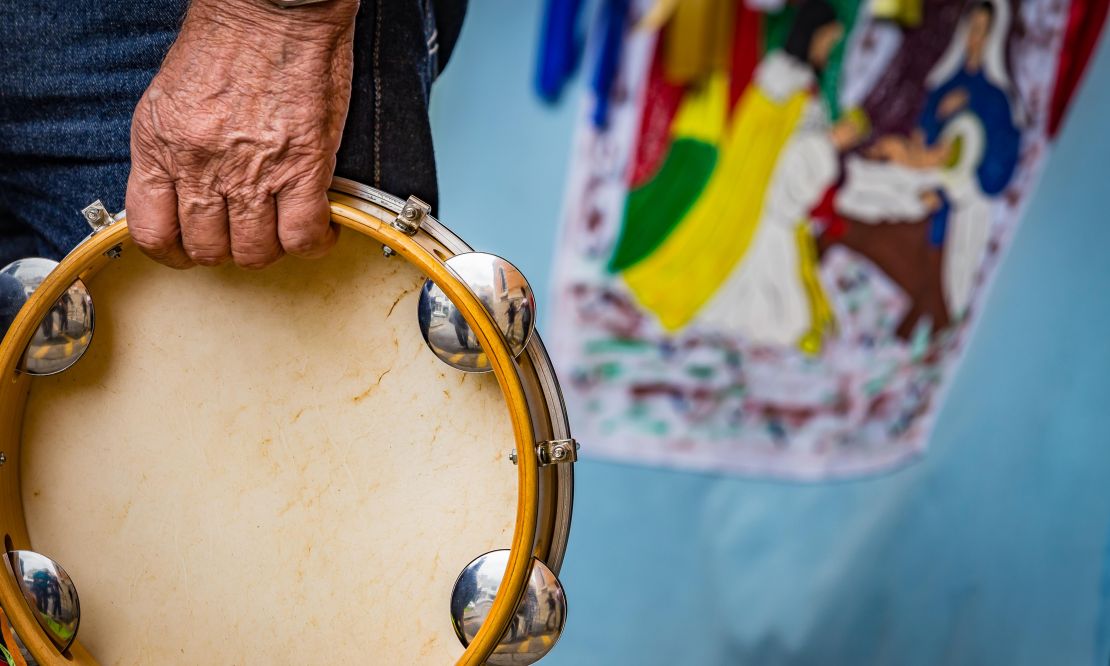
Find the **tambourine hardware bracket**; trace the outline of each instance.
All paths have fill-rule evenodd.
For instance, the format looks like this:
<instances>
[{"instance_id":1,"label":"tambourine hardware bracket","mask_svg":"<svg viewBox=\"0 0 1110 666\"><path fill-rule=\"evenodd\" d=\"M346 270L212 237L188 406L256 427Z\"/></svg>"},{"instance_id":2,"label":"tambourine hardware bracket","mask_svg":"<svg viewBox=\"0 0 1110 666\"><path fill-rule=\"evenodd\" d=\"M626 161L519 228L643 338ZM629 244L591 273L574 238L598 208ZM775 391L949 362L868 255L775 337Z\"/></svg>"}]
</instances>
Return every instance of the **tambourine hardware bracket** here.
<instances>
[{"instance_id":1,"label":"tambourine hardware bracket","mask_svg":"<svg viewBox=\"0 0 1110 666\"><path fill-rule=\"evenodd\" d=\"M410 196L396 217L389 223L393 228L409 236L414 236L420 229L424 221L430 214L431 208L429 204L414 196ZM394 255L395 251L387 245L383 245L383 254L388 258Z\"/></svg>"},{"instance_id":2,"label":"tambourine hardware bracket","mask_svg":"<svg viewBox=\"0 0 1110 666\"><path fill-rule=\"evenodd\" d=\"M82 209L82 215L91 228L94 234L105 228L114 222L114 218L99 199Z\"/></svg>"},{"instance_id":3,"label":"tambourine hardware bracket","mask_svg":"<svg viewBox=\"0 0 1110 666\"><path fill-rule=\"evenodd\" d=\"M430 213L431 206L415 196L410 196L397 216L391 223L394 228L409 236L414 236Z\"/></svg>"},{"instance_id":4,"label":"tambourine hardware bracket","mask_svg":"<svg viewBox=\"0 0 1110 666\"><path fill-rule=\"evenodd\" d=\"M573 439L559 439L539 442L536 446L537 460L540 467L558 464L564 464L577 462L580 445ZM519 462L516 450L509 453L509 460L515 465Z\"/></svg>"},{"instance_id":5,"label":"tambourine hardware bracket","mask_svg":"<svg viewBox=\"0 0 1110 666\"><path fill-rule=\"evenodd\" d=\"M82 210L82 215L92 230L90 237L93 236L116 221L115 217L106 208L100 200L96 200ZM112 259L118 259L122 253L122 245L116 245L104 253L107 256Z\"/></svg>"}]
</instances>

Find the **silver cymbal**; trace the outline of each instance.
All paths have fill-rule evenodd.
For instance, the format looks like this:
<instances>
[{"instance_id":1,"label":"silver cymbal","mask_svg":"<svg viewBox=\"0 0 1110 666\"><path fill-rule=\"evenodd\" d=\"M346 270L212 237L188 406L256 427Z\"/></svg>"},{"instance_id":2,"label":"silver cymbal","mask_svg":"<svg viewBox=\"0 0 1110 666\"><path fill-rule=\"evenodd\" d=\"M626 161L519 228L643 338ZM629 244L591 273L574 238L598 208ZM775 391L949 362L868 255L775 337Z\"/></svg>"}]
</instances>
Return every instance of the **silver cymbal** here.
<instances>
[{"instance_id":1,"label":"silver cymbal","mask_svg":"<svg viewBox=\"0 0 1110 666\"><path fill-rule=\"evenodd\" d=\"M30 375L52 375L68 369L82 357L91 343L95 322L95 313L91 297L82 281L76 280L57 301L44 318L28 346L24 356L22 370ZM28 258L15 261L0 270L0 331L5 333L24 304L58 264L52 260L41 258Z\"/></svg>"},{"instance_id":2,"label":"silver cymbal","mask_svg":"<svg viewBox=\"0 0 1110 666\"><path fill-rule=\"evenodd\" d=\"M80 622L80 603L76 588L71 578L57 562L36 552L24 550L8 551L9 560L18 585L40 626L59 650L65 652L76 638Z\"/></svg>"},{"instance_id":3,"label":"silver cymbal","mask_svg":"<svg viewBox=\"0 0 1110 666\"><path fill-rule=\"evenodd\" d=\"M558 640L565 626L567 611L565 591L555 574L541 561L535 559L527 588L514 617L496 649L487 662L493 666L526 666L536 662L548 654ZM478 557L465 568L455 583L451 601L451 613L456 633L464 647L470 644L487 617L508 565L509 550L497 550Z\"/></svg>"},{"instance_id":4,"label":"silver cymbal","mask_svg":"<svg viewBox=\"0 0 1110 666\"><path fill-rule=\"evenodd\" d=\"M445 263L470 289L486 308L505 337L514 356L518 356L528 344L536 327L536 300L528 281L516 266L496 255L483 252L467 252L450 258ZM417 317L420 323L420 331L431 350L445 363L464 372L489 372L492 368L485 352L479 344L461 312L434 282L428 280L421 291Z\"/></svg>"}]
</instances>

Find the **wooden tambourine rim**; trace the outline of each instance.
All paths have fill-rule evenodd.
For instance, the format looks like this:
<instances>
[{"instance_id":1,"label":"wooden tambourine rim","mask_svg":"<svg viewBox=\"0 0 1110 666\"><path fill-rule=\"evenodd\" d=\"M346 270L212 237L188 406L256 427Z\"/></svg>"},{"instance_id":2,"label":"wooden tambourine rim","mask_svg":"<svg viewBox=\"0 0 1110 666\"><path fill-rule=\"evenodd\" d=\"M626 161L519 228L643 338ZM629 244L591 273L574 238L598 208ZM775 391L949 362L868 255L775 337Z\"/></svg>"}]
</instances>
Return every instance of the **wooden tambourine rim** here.
<instances>
[{"instance_id":1,"label":"wooden tambourine rim","mask_svg":"<svg viewBox=\"0 0 1110 666\"><path fill-rule=\"evenodd\" d=\"M372 214L342 201L348 197L332 195L332 221L385 244L431 279L454 301L487 353L508 408L518 457L518 503L509 559L505 575L485 623L457 662L457 666L476 666L485 662L497 647L523 595L532 569L533 547L536 541L540 487L536 446L537 439L521 372L502 335L481 303L435 253ZM110 259L106 253L118 245L126 251L132 244L123 217L82 243L43 281L16 318L0 346L0 450L6 451L7 461L0 469L0 528L5 550L31 548L23 509L19 475L23 411L32 378L18 371L23 352L42 318L73 281L95 275ZM66 653L59 653L38 625L19 590L8 563L9 575L0 575L0 604L35 659L43 666L71 664L94 666L99 662L76 641Z\"/></svg>"}]
</instances>

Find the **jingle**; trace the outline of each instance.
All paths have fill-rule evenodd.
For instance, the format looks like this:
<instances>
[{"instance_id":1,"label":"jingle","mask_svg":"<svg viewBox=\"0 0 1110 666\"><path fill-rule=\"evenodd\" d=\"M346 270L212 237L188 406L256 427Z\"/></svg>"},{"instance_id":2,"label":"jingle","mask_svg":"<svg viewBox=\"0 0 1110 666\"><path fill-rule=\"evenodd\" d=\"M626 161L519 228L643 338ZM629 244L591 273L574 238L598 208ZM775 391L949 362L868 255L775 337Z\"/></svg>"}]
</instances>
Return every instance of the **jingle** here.
<instances>
[{"instance_id":1,"label":"jingle","mask_svg":"<svg viewBox=\"0 0 1110 666\"><path fill-rule=\"evenodd\" d=\"M518 356L527 345L535 329L535 303L533 291L528 281L515 266L503 258L488 253L470 252L454 256L445 262L481 301L505 337L513 355ZM489 361L457 307L432 280L427 280L421 292L418 307L418 318L421 332L427 344L440 359L455 368L467 372L489 372L491 368Z\"/></svg>"},{"instance_id":2,"label":"jingle","mask_svg":"<svg viewBox=\"0 0 1110 666\"><path fill-rule=\"evenodd\" d=\"M565 591L555 574L541 561L535 559L526 590L515 615L488 663L494 666L526 666L542 659L556 644L565 626L567 607ZM455 583L451 601L451 612L456 633L463 645L467 646L476 634L484 621L506 570L509 554L509 550L497 550L478 557L465 568Z\"/></svg>"},{"instance_id":3,"label":"jingle","mask_svg":"<svg viewBox=\"0 0 1110 666\"><path fill-rule=\"evenodd\" d=\"M27 347L21 369L28 374L40 376L56 374L68 369L82 357L91 343L95 320L95 315L92 300L83 282L77 279L63 294L43 319ZM0 323L3 327L1 332L5 333L26 301L58 264L52 260L41 258L28 258L15 261L0 270Z\"/></svg>"},{"instance_id":4,"label":"jingle","mask_svg":"<svg viewBox=\"0 0 1110 666\"><path fill-rule=\"evenodd\" d=\"M59 650L64 653L75 640L80 622L80 604L76 587L68 574L57 562L36 552L24 550L14 550L8 552L11 567L18 585L40 626Z\"/></svg>"}]
</instances>

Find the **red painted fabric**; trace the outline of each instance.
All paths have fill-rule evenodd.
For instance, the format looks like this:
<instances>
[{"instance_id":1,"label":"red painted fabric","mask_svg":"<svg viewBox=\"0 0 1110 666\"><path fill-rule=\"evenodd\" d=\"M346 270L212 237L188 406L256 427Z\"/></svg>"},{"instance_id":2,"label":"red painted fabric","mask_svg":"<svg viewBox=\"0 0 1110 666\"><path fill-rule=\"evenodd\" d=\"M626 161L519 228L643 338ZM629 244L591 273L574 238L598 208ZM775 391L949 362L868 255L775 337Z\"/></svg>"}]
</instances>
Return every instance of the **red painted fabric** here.
<instances>
[{"instance_id":1,"label":"red painted fabric","mask_svg":"<svg viewBox=\"0 0 1110 666\"><path fill-rule=\"evenodd\" d=\"M1069 18L1059 59L1056 83L1051 104L1047 130L1049 136L1054 137L1062 124L1066 111L1097 44L1105 23L1110 4L1110 0L1072 0L1069 12Z\"/></svg>"},{"instance_id":2,"label":"red painted fabric","mask_svg":"<svg viewBox=\"0 0 1110 666\"><path fill-rule=\"evenodd\" d=\"M751 80L762 54L763 46L761 15L747 7L747 3L740 2L737 8L731 58L729 107L730 114Z\"/></svg>"},{"instance_id":3,"label":"red painted fabric","mask_svg":"<svg viewBox=\"0 0 1110 666\"><path fill-rule=\"evenodd\" d=\"M671 141L670 127L685 93L684 86L668 82L664 76L662 36L657 44L647 84L640 126L639 135L636 140L636 152L631 164L629 183L631 189L635 189L650 180L660 168L668 152Z\"/></svg>"}]
</instances>

